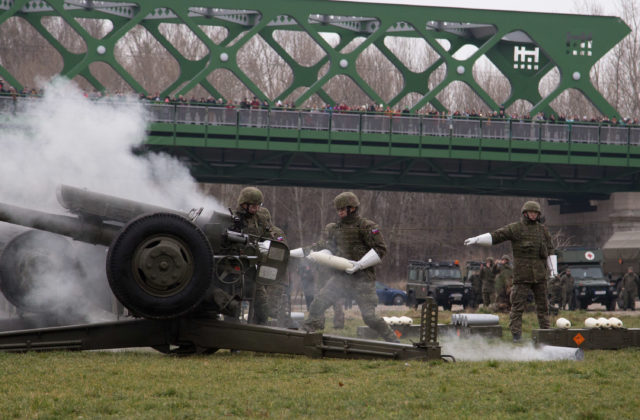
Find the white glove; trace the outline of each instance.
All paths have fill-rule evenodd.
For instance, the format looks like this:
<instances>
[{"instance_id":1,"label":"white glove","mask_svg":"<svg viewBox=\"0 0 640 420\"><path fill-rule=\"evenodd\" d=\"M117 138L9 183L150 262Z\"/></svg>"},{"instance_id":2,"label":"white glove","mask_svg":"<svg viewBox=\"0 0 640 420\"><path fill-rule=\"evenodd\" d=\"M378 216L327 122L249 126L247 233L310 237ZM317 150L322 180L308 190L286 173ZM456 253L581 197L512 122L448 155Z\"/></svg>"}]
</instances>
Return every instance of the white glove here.
<instances>
[{"instance_id":1,"label":"white glove","mask_svg":"<svg viewBox=\"0 0 640 420\"><path fill-rule=\"evenodd\" d=\"M557 265L557 255L549 255L547 258L547 265L549 269L551 272L551 276L555 276L558 274Z\"/></svg>"},{"instance_id":2,"label":"white glove","mask_svg":"<svg viewBox=\"0 0 640 420\"><path fill-rule=\"evenodd\" d=\"M492 238L490 233L486 233L478 236L465 239L464 244L466 246L472 245L475 244L488 246L492 245Z\"/></svg>"},{"instance_id":3,"label":"white glove","mask_svg":"<svg viewBox=\"0 0 640 420\"><path fill-rule=\"evenodd\" d=\"M295 258L304 258L304 252L302 248L295 248L297 249L290 250L290 257Z\"/></svg>"},{"instance_id":4,"label":"white glove","mask_svg":"<svg viewBox=\"0 0 640 420\"><path fill-rule=\"evenodd\" d=\"M356 261L351 261L352 267L344 269L347 274L352 274L360 270L374 266L381 262L381 258L374 249L370 249L359 261L355 262Z\"/></svg>"},{"instance_id":5,"label":"white glove","mask_svg":"<svg viewBox=\"0 0 640 420\"><path fill-rule=\"evenodd\" d=\"M347 274L353 274L358 271L363 269L363 267L360 263L355 261L351 261L353 265L351 268L344 269Z\"/></svg>"}]
</instances>

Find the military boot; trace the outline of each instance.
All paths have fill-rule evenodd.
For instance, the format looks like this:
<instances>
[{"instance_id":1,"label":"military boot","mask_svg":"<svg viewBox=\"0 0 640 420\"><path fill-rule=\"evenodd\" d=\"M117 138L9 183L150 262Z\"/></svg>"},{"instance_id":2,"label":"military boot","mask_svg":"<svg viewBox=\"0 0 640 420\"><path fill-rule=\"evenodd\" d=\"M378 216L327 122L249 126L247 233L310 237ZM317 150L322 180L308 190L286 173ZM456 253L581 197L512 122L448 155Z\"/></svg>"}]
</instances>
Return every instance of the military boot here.
<instances>
[{"instance_id":1,"label":"military boot","mask_svg":"<svg viewBox=\"0 0 640 420\"><path fill-rule=\"evenodd\" d=\"M387 342L396 343L400 343L400 341L398 337L396 335L390 328L387 333L386 331L384 334L381 334L382 338Z\"/></svg>"},{"instance_id":2,"label":"military boot","mask_svg":"<svg viewBox=\"0 0 640 420\"><path fill-rule=\"evenodd\" d=\"M324 322L320 321L308 320L303 323L302 328L302 329L308 333L312 333L317 331L320 330L320 331L324 330Z\"/></svg>"},{"instance_id":3,"label":"military boot","mask_svg":"<svg viewBox=\"0 0 640 420\"><path fill-rule=\"evenodd\" d=\"M513 341L513 343L520 343L521 341L521 333L512 333Z\"/></svg>"}]
</instances>

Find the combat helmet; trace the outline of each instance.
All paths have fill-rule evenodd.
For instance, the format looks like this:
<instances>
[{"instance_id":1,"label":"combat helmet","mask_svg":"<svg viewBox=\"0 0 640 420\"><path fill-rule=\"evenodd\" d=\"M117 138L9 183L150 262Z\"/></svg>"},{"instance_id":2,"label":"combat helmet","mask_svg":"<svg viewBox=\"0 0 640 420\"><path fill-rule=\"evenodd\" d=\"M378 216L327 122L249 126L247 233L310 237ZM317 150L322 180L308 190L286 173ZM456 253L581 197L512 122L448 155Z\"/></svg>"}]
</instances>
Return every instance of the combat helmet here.
<instances>
[{"instance_id":1,"label":"combat helmet","mask_svg":"<svg viewBox=\"0 0 640 420\"><path fill-rule=\"evenodd\" d=\"M360 206L360 203L357 196L351 192L342 192L334 198L334 202L336 209L339 209L349 207L356 208Z\"/></svg>"},{"instance_id":2,"label":"combat helmet","mask_svg":"<svg viewBox=\"0 0 640 420\"><path fill-rule=\"evenodd\" d=\"M252 187L246 187L242 189L238 197L238 206L245 204L262 204L263 200L263 194L258 188Z\"/></svg>"},{"instance_id":3,"label":"combat helmet","mask_svg":"<svg viewBox=\"0 0 640 420\"><path fill-rule=\"evenodd\" d=\"M541 208L539 203L535 201L529 201L525 202L522 208L521 213L524 213L528 211L534 211L540 214L541 214Z\"/></svg>"},{"instance_id":4,"label":"combat helmet","mask_svg":"<svg viewBox=\"0 0 640 420\"><path fill-rule=\"evenodd\" d=\"M503 260L511 261L511 257L509 255L505 254L500 258Z\"/></svg>"}]
</instances>

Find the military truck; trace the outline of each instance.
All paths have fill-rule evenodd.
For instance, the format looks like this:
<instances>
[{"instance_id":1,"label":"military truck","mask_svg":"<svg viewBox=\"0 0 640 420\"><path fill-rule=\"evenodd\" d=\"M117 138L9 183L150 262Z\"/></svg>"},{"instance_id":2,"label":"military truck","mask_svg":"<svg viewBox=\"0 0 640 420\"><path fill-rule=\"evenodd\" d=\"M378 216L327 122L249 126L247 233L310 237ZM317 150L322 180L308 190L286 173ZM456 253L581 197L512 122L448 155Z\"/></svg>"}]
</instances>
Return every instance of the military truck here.
<instances>
[{"instance_id":1,"label":"military truck","mask_svg":"<svg viewBox=\"0 0 640 420\"><path fill-rule=\"evenodd\" d=\"M444 310L450 310L453 304L459 304L466 308L469 302L470 292L470 286L463 283L462 273L458 261L450 262L437 262L430 259L426 261L410 260L408 268L407 297L407 306L416 306L421 304L425 301L427 297L432 297L438 306L442 306Z\"/></svg>"},{"instance_id":2,"label":"military truck","mask_svg":"<svg viewBox=\"0 0 640 420\"><path fill-rule=\"evenodd\" d=\"M615 287L611 285L609 280L604 274L601 266L603 259L602 250L594 248L578 247L569 247L567 248L558 250L558 267L561 272L569 268L574 279L574 286L573 293L569 301L569 307L571 310L578 309L586 309L591 303L599 303L606 306L607 310L614 310L617 299L617 292Z\"/></svg>"}]
</instances>

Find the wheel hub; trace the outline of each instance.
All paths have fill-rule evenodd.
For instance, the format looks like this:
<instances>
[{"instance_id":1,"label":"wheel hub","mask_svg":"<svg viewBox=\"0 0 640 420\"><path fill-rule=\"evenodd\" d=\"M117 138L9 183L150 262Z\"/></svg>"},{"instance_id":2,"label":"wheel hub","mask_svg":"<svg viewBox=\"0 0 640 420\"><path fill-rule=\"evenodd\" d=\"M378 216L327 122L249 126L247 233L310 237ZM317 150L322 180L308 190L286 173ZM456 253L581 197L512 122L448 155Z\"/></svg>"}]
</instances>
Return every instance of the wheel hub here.
<instances>
[{"instance_id":1,"label":"wheel hub","mask_svg":"<svg viewBox=\"0 0 640 420\"><path fill-rule=\"evenodd\" d=\"M133 262L136 275L136 281L149 293L156 296L168 296L176 294L184 288L192 278L193 272L192 256L187 246L180 239L170 236L155 236L143 242L136 251Z\"/></svg>"}]
</instances>

